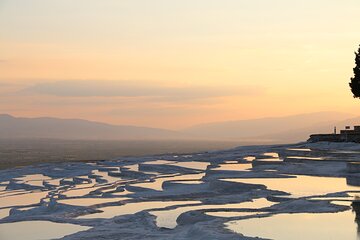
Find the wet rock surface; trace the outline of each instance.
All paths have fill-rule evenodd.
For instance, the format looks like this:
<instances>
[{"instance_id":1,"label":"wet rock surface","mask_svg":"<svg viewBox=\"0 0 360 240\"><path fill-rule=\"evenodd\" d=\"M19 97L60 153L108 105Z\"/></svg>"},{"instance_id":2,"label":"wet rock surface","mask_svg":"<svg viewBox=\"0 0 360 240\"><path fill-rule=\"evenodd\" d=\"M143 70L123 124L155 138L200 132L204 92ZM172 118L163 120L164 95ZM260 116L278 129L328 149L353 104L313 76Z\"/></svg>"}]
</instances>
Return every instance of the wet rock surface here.
<instances>
[{"instance_id":1,"label":"wet rock surface","mask_svg":"<svg viewBox=\"0 0 360 240\"><path fill-rule=\"evenodd\" d=\"M80 227L62 236L54 235L52 238L75 239L251 239L264 236L256 236L244 230L246 236L236 227L252 219L268 219L283 214L304 214L339 213L357 209L357 195L360 195L360 173L354 168L360 160L360 145L352 143L325 143L303 143L288 145L240 147L228 150L178 155L162 155L142 157L128 157L107 161L52 164L44 164L0 171L0 226L19 222L44 221L61 224L72 224Z\"/></svg>"}]
</instances>

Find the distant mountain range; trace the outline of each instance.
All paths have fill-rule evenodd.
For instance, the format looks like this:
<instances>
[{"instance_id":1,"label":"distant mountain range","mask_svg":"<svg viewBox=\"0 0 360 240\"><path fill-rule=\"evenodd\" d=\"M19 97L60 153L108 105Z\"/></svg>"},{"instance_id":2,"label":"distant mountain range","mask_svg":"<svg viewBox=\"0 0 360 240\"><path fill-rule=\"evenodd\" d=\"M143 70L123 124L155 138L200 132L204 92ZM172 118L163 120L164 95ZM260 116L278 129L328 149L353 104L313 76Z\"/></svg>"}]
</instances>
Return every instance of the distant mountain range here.
<instances>
[{"instance_id":1,"label":"distant mountain range","mask_svg":"<svg viewBox=\"0 0 360 240\"><path fill-rule=\"evenodd\" d=\"M174 139L183 138L182 134L175 131L153 128L130 126L120 126L84 120L75 119L41 118L17 118L3 113L0 117L0 138L42 138L65 139L90 140L114 140L163 139Z\"/></svg>"},{"instance_id":2,"label":"distant mountain range","mask_svg":"<svg viewBox=\"0 0 360 240\"><path fill-rule=\"evenodd\" d=\"M225 140L242 142L267 143L273 143L296 142L307 140L308 136L313 133L329 133L333 131L333 127L336 126L340 129L347 125L360 125L360 118L350 114L334 112L320 112L314 113L272 118L255 119L223 122L203 124L177 131L155 128L119 125L114 125L78 119L38 118L20 118L5 114L0 114L0 138L12 139L25 138L39 138L81 140L164 140L168 139L179 140L216 140L221 141Z\"/></svg>"},{"instance_id":3,"label":"distant mountain range","mask_svg":"<svg viewBox=\"0 0 360 240\"><path fill-rule=\"evenodd\" d=\"M332 133L334 126L342 127L350 123L355 124L360 124L360 120L352 119L354 115L336 112L318 112L316 113L303 114L281 117L255 119L234 121L202 124L184 130L183 132L194 136L206 138L214 138L216 137L222 139L235 140L239 139L263 142L297 142L307 140L308 136L313 133Z\"/></svg>"}]
</instances>

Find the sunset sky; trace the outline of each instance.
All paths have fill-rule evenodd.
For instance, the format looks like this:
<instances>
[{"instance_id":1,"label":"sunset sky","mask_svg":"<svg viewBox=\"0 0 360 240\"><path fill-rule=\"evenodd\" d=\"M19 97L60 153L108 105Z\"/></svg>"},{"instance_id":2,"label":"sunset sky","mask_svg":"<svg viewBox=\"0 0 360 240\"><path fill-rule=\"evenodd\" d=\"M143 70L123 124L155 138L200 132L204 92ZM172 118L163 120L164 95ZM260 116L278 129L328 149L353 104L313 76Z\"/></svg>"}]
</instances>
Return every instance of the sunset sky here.
<instances>
[{"instance_id":1,"label":"sunset sky","mask_svg":"<svg viewBox=\"0 0 360 240\"><path fill-rule=\"evenodd\" d=\"M360 43L360 0L300 0L105 0L0 0L0 113L29 117L48 116L66 118L80 118L116 124L138 125L176 129L187 127L198 123L279 116L322 111L360 112L360 101L353 98L348 86L354 64L354 53Z\"/></svg>"}]
</instances>

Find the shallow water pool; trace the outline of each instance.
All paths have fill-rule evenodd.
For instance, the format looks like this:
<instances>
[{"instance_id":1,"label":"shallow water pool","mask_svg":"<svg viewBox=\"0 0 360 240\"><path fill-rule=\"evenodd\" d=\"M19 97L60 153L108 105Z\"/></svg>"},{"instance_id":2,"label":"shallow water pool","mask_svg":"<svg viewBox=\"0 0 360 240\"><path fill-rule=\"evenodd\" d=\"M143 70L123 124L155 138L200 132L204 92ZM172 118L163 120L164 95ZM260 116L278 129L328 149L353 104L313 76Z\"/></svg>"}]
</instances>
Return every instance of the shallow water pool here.
<instances>
[{"instance_id":1,"label":"shallow water pool","mask_svg":"<svg viewBox=\"0 0 360 240\"><path fill-rule=\"evenodd\" d=\"M129 214L133 214L141 211L156 208L164 208L170 206L201 203L197 201L165 201L167 202L159 201L153 201L149 202L144 202L130 203L123 205L115 206L100 208L103 212L78 217L82 219L105 218L111 218L117 216Z\"/></svg>"},{"instance_id":2,"label":"shallow water pool","mask_svg":"<svg viewBox=\"0 0 360 240\"><path fill-rule=\"evenodd\" d=\"M309 213L301 214L279 214L271 217L259 218L254 218L250 219L233 221L226 223L226 228L249 237L258 237L267 239L286 240L290 239L295 240L313 239L320 240L338 239L355 240L360 239L357 232L358 226L354 220L356 215L350 211L345 211L347 212L313 214Z\"/></svg>"},{"instance_id":3,"label":"shallow water pool","mask_svg":"<svg viewBox=\"0 0 360 240\"><path fill-rule=\"evenodd\" d=\"M91 228L83 226L71 224L55 223L48 221L23 221L25 222L20 222L0 224L0 240L31 240L50 239L54 239L63 237L67 235L86 230Z\"/></svg>"},{"instance_id":4,"label":"shallow water pool","mask_svg":"<svg viewBox=\"0 0 360 240\"><path fill-rule=\"evenodd\" d=\"M254 184L261 184L266 185L268 189L275 190L283 191L291 194L296 197L300 197L316 195L323 195L329 193L341 192L349 190L360 190L360 187L352 186L347 185L345 178L326 177L306 176L296 176L296 178L275 178L239 179L223 179L228 181L245 183Z\"/></svg>"},{"instance_id":5,"label":"shallow water pool","mask_svg":"<svg viewBox=\"0 0 360 240\"><path fill-rule=\"evenodd\" d=\"M243 208L255 208L253 209L268 207L274 204L263 198L257 199L251 202L244 202L232 204L214 205L203 205L178 207L176 209L164 211L153 211L149 213L156 216L156 223L158 227L162 227L171 229L177 227L177 218L183 213L196 210L214 209Z\"/></svg>"}]
</instances>

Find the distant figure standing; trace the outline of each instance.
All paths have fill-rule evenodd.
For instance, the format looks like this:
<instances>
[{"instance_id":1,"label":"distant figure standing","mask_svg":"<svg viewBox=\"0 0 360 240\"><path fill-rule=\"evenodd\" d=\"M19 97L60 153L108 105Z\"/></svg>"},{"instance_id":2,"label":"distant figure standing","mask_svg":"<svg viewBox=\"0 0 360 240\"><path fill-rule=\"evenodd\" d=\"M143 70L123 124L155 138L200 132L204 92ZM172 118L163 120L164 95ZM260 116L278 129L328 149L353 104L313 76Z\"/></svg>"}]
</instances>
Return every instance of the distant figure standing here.
<instances>
[{"instance_id":1,"label":"distant figure standing","mask_svg":"<svg viewBox=\"0 0 360 240\"><path fill-rule=\"evenodd\" d=\"M337 130L335 125L334 130L334 134L337 134Z\"/></svg>"}]
</instances>

